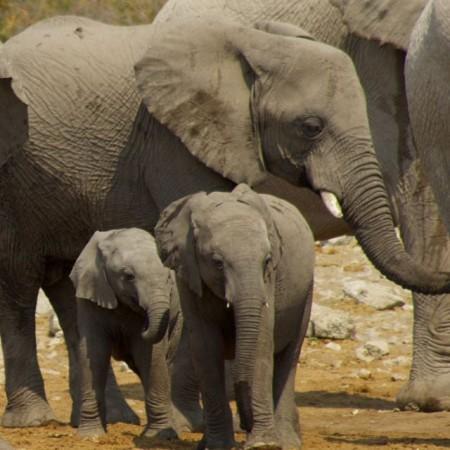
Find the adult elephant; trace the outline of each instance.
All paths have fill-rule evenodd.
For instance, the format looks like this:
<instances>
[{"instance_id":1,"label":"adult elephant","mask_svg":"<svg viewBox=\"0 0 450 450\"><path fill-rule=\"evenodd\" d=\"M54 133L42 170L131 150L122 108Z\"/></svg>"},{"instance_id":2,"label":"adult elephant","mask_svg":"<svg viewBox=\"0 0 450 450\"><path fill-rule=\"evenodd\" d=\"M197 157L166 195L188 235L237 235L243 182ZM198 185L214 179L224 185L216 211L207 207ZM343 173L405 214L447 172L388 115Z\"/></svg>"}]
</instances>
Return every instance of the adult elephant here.
<instances>
[{"instance_id":1,"label":"adult elephant","mask_svg":"<svg viewBox=\"0 0 450 450\"><path fill-rule=\"evenodd\" d=\"M416 64L415 77L411 76L406 90L404 74L406 51L412 29L427 0L285 0L281 1L267 0L169 0L157 16L156 22L162 23L208 14L217 14L242 24L250 24L262 20L281 20L304 28L318 39L346 51L353 60L366 95L369 121L375 148L389 196L407 251L432 269L440 271L449 269L450 241L444 228L425 173L421 170L411 134L407 97L411 105L414 137L425 154L426 170L435 186L442 211L448 216L450 210L448 189L449 153L446 148L448 105L447 99L448 85L443 86L447 79L448 58L445 53L450 41L446 19L449 15L447 2L436 0L431 2L420 23L410 65ZM408 383L403 387L398 399L401 407L427 410L450 409L450 358L449 354L450 330L447 319L450 308L450 295L443 295L436 298L414 293L414 343L412 367ZM289 195L291 200L298 197L290 190ZM322 222L322 227L332 231L337 229L326 227ZM433 8L442 12L432 14Z\"/></svg>"},{"instance_id":2,"label":"adult elephant","mask_svg":"<svg viewBox=\"0 0 450 450\"><path fill-rule=\"evenodd\" d=\"M66 271L95 230L135 226L152 230L162 209L180 197L199 191L231 190L236 182L258 183L270 173L297 185L306 185L323 194L334 210L339 199L344 215L370 259L389 278L406 287L429 293L450 290L449 274L430 273L408 256L396 236L384 186L372 145L363 92L349 57L339 50L315 41L301 29L278 22L260 23L259 28L211 19L149 27L115 27L76 17L60 17L36 24L6 43L0 56L2 78L2 106L8 100L10 107L2 109L0 145L0 256L0 328L5 358L8 403L2 424L22 426L44 422L49 411L36 358L34 328L34 312L37 290L43 282L62 300L74 301ZM28 122L29 138L24 142ZM270 180L277 188L277 177Z\"/></svg>"}]
</instances>

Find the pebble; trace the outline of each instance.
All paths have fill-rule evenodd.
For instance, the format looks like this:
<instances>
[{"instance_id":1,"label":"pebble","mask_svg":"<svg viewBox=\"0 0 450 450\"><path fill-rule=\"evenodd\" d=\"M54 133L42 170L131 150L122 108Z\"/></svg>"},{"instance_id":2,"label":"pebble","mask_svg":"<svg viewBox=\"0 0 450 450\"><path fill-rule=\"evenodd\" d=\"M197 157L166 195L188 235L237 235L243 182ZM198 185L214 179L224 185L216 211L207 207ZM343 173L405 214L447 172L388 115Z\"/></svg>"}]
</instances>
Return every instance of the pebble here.
<instances>
[{"instance_id":1,"label":"pebble","mask_svg":"<svg viewBox=\"0 0 450 450\"><path fill-rule=\"evenodd\" d=\"M366 362L370 362L374 360L374 359L378 359L385 355L389 354L389 346L387 342L383 340L373 340L367 342L362 346L358 347L355 352L358 359Z\"/></svg>"},{"instance_id":2,"label":"pebble","mask_svg":"<svg viewBox=\"0 0 450 450\"><path fill-rule=\"evenodd\" d=\"M401 296L394 292L394 289L379 283L363 280L346 279L343 285L343 289L345 294L359 302L375 308L377 310L385 310L392 309L399 306L403 306L405 303Z\"/></svg>"},{"instance_id":3,"label":"pebble","mask_svg":"<svg viewBox=\"0 0 450 450\"><path fill-rule=\"evenodd\" d=\"M372 376L372 374L370 370L363 368L359 370L358 369L357 376L360 378L366 380L370 379Z\"/></svg>"},{"instance_id":4,"label":"pebble","mask_svg":"<svg viewBox=\"0 0 450 450\"><path fill-rule=\"evenodd\" d=\"M355 326L353 320L349 314L315 303L312 308L310 324L307 335L310 337L333 339L348 339L353 337L355 333Z\"/></svg>"},{"instance_id":5,"label":"pebble","mask_svg":"<svg viewBox=\"0 0 450 450\"><path fill-rule=\"evenodd\" d=\"M335 351L339 352L340 350L341 352L341 346L338 344L334 342L330 342L325 345L325 348Z\"/></svg>"}]
</instances>

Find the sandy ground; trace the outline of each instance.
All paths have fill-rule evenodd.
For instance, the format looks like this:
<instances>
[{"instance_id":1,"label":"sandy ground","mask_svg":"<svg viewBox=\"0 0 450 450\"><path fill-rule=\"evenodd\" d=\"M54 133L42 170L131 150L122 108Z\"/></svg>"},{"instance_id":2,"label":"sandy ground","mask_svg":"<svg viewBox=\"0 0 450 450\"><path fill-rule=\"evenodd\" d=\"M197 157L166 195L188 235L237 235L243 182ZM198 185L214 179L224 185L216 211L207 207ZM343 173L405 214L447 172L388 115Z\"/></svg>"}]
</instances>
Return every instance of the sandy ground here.
<instances>
[{"instance_id":1,"label":"sandy ground","mask_svg":"<svg viewBox=\"0 0 450 450\"><path fill-rule=\"evenodd\" d=\"M395 397L408 374L411 349L411 335L412 317L410 296L399 289L406 302L405 306L381 313L342 294L342 279L371 279L392 286L370 267L354 242L344 245L317 248L318 268L315 301L351 313L356 322L356 334L354 339L335 341L340 347L326 345L331 341L311 338L305 342L297 374L296 393L297 404L300 410L304 449L311 450L332 449L342 450L365 449L450 449L450 413L433 413L399 412L396 408ZM47 319L41 315L38 319L38 348L41 367L45 379L48 398L60 422L43 427L30 429L0 429L0 435L10 441L16 449L50 450L73 449L193 449L200 438L199 434L184 434L182 442L176 444L152 441L139 437L142 427L122 424L109 426L107 437L96 440L80 440L68 424L70 409L66 352L61 340L47 337ZM145 422L141 388L135 376L115 363L115 371L128 402ZM368 336L384 338L390 343L390 354L370 362L356 359L355 350ZM0 406L3 410L5 402L4 389L0 390ZM366 369L365 375L361 377L361 369Z\"/></svg>"}]
</instances>

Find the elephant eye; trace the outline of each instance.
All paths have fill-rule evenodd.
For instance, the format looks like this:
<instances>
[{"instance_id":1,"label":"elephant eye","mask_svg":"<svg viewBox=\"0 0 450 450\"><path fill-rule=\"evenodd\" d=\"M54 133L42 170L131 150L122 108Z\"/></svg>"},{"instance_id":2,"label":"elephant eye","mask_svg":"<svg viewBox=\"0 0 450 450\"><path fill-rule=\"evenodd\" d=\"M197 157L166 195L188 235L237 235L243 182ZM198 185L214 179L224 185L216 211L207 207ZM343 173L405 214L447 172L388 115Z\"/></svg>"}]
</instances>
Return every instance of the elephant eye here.
<instances>
[{"instance_id":1,"label":"elephant eye","mask_svg":"<svg viewBox=\"0 0 450 450\"><path fill-rule=\"evenodd\" d=\"M304 118L299 121L299 131L305 138L309 139L313 139L319 136L322 132L324 128L324 122L318 117L311 116L311 117Z\"/></svg>"},{"instance_id":2,"label":"elephant eye","mask_svg":"<svg viewBox=\"0 0 450 450\"><path fill-rule=\"evenodd\" d=\"M213 256L212 261L213 259L214 267L218 270L223 272L224 266L223 260L219 257L217 256Z\"/></svg>"},{"instance_id":3,"label":"elephant eye","mask_svg":"<svg viewBox=\"0 0 450 450\"><path fill-rule=\"evenodd\" d=\"M272 261L272 255L268 254L270 255L267 255L264 261L264 271L268 271L267 270L269 267Z\"/></svg>"},{"instance_id":4,"label":"elephant eye","mask_svg":"<svg viewBox=\"0 0 450 450\"><path fill-rule=\"evenodd\" d=\"M135 275L134 274L131 270L127 269L125 269L123 270L123 274L122 276L125 281L133 281L135 279Z\"/></svg>"}]
</instances>

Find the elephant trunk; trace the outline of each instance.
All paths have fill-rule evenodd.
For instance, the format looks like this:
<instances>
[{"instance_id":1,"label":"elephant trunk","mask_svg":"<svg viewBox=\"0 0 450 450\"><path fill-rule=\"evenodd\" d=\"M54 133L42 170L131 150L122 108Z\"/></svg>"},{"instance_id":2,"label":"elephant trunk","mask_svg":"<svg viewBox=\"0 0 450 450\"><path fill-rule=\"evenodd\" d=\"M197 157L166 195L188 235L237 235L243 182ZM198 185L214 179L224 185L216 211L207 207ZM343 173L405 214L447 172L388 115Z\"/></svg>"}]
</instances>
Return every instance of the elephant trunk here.
<instances>
[{"instance_id":1,"label":"elephant trunk","mask_svg":"<svg viewBox=\"0 0 450 450\"><path fill-rule=\"evenodd\" d=\"M148 340L153 344L160 342L163 338L167 330L169 324L170 308L170 295L165 293L155 296L151 296L149 301L145 305L141 304L141 306L144 310L146 315L145 326L141 334L144 339Z\"/></svg>"},{"instance_id":2,"label":"elephant trunk","mask_svg":"<svg viewBox=\"0 0 450 450\"><path fill-rule=\"evenodd\" d=\"M340 184L342 189L342 198L341 203L345 219L353 229L356 237L364 251L375 267L389 279L406 288L425 294L436 294L450 291L450 278L448 273L434 273L426 269L410 257L399 240L396 234L384 184L377 160L372 151L362 156L360 151L357 156L341 170Z\"/></svg>"},{"instance_id":3,"label":"elephant trunk","mask_svg":"<svg viewBox=\"0 0 450 450\"><path fill-rule=\"evenodd\" d=\"M252 393L251 387L253 383L254 372L261 321L261 311L262 305L265 300L264 295L256 295L247 292L234 301L233 300L236 332L235 373L234 385L236 401L241 423L241 428L250 433L253 426Z\"/></svg>"}]
</instances>

